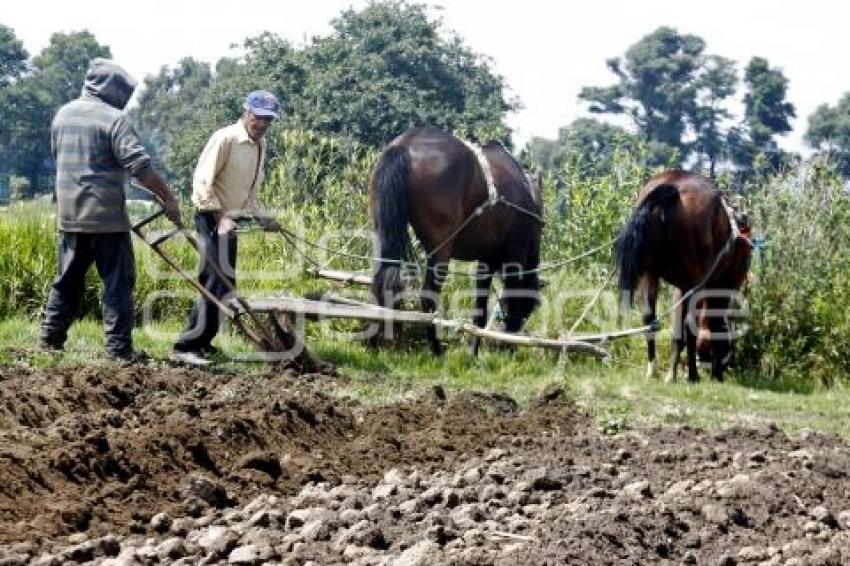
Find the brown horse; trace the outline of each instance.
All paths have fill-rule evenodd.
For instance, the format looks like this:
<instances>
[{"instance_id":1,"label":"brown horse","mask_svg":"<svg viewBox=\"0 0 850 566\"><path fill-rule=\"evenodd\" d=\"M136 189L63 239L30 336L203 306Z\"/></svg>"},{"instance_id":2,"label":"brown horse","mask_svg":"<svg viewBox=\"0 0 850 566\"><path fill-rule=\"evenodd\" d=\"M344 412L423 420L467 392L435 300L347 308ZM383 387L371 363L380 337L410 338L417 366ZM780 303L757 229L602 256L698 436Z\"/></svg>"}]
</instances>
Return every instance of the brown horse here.
<instances>
[{"instance_id":1,"label":"brown horse","mask_svg":"<svg viewBox=\"0 0 850 566\"><path fill-rule=\"evenodd\" d=\"M408 230L409 222L427 254L427 267L421 297L422 310L429 312L436 311L446 268L451 259L478 261L474 323L482 328L487 322L487 304L493 275L499 272L506 286L500 302L505 308L505 330L517 332L538 303L539 280L537 272L542 225L540 193L532 185L517 162L499 142L491 142L481 148L483 164L473 148L449 133L433 128L414 128L397 137L383 152L373 168L370 181L370 208L378 243L372 287L373 298L380 306L395 306L402 289L400 261L409 257L410 244ZM434 327L428 327L428 339L434 354L442 351ZM473 339L472 352L477 352L478 341Z\"/></svg>"},{"instance_id":2,"label":"brown horse","mask_svg":"<svg viewBox=\"0 0 850 566\"><path fill-rule=\"evenodd\" d=\"M674 335L673 359L668 379L675 379L681 350L687 346L688 380L697 381L697 336L701 337L699 346L704 346L708 330L712 376L720 380L730 361L734 345L729 332L727 315L730 307L730 299L740 289L746 278L750 260L751 245L748 239L740 235L740 229L721 193L706 177L680 170L671 170L653 177L640 192L637 206L623 230L616 244L621 296L629 303L638 287L643 291L644 324L656 322L656 306L660 278L666 281L687 295L680 308ZM655 375L655 332L647 332L648 364L647 375Z\"/></svg>"}]
</instances>

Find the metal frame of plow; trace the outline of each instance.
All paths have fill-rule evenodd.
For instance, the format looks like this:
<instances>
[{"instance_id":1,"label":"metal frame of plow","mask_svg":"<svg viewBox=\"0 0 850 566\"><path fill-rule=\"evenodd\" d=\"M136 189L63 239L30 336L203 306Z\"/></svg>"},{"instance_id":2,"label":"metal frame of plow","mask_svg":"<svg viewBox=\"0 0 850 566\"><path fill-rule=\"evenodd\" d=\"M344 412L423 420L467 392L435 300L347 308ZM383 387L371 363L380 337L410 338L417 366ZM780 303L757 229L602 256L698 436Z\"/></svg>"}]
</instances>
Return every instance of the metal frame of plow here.
<instances>
[{"instance_id":1,"label":"metal frame of plow","mask_svg":"<svg viewBox=\"0 0 850 566\"><path fill-rule=\"evenodd\" d=\"M191 231L181 225L152 239L148 238L142 228L164 215L166 211L162 209L130 226L133 233L154 251L164 262L217 307L233 324L258 350L261 358L267 361L302 361L311 359L304 345L295 332L288 330L281 319L272 313L261 313L252 308L246 300L241 296L217 263L213 261ZM189 273L161 248L162 244L181 233L198 254L225 284L231 297L227 303L217 298L202 285L197 277ZM259 314L270 314L267 322L262 321ZM251 324L242 318L247 314Z\"/></svg>"},{"instance_id":2,"label":"metal frame of plow","mask_svg":"<svg viewBox=\"0 0 850 566\"><path fill-rule=\"evenodd\" d=\"M249 301L250 308L257 312L277 313L289 316L296 315L313 318L332 318L357 320L380 323L405 323L429 325L447 329L501 343L588 354L601 359L609 358L608 350L584 340L559 340L504 332L479 328L473 324L440 318L437 314L391 309L350 300L326 302L292 297L278 297Z\"/></svg>"}]
</instances>

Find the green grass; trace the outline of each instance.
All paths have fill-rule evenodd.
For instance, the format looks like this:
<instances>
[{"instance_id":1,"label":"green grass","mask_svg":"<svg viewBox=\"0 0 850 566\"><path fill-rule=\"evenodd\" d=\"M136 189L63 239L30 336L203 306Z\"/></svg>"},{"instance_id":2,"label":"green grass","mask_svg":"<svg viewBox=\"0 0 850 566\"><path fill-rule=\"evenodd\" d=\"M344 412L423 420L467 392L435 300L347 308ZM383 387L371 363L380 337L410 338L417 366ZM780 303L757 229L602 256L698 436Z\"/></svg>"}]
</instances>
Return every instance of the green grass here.
<instances>
[{"instance_id":1,"label":"green grass","mask_svg":"<svg viewBox=\"0 0 850 566\"><path fill-rule=\"evenodd\" d=\"M710 427L774 423L790 432L811 429L850 437L850 391L839 384L830 388L807 389L777 382L761 383L752 377L732 374L724 384L706 380L693 385L682 382L671 384L644 378L644 366L630 361L631 356L615 356L611 365L576 357L561 365L556 355L526 348L514 351L485 348L477 359L470 358L463 343L453 344L442 358L434 357L420 340L405 347L374 352L358 342L340 339L323 326L312 325L308 342L313 353L337 365L348 378L336 381L334 395L352 397L369 404L401 399L438 384L450 391L476 391L506 393L523 404L550 384L562 384L577 403L594 417L600 429L611 433L650 426L683 425ZM87 364L110 366L103 352L103 335L99 322L89 320L79 321L72 327L65 353L56 355L37 352L38 322L27 319L0 320L0 362L15 362L40 367ZM135 330L135 345L157 358L166 358L181 323L175 321ZM217 339L218 346L229 351L245 352L251 349L238 336L224 332ZM268 368L262 364L223 360L220 368L260 374Z\"/></svg>"},{"instance_id":2,"label":"green grass","mask_svg":"<svg viewBox=\"0 0 850 566\"><path fill-rule=\"evenodd\" d=\"M308 326L308 344L313 352L337 365L348 378L334 382L335 391L373 404L403 397L437 384L451 390L493 391L508 394L523 403L551 383L563 384L578 403L594 415L603 430L615 432L631 427L672 424L712 426L774 422L789 430L809 428L850 436L850 392L846 308L850 301L850 291L845 274L850 207L837 176L825 178L814 169L802 181L795 176L780 177L752 190L752 212L760 235L769 237L771 245L755 259L749 331L739 344L739 354L748 371L730 375L726 383L669 384L644 378L645 351L641 338L612 344L612 365L575 357L560 365L556 355L528 349L487 349L471 360L462 344L451 347L443 358L431 357L420 334L398 349L373 352L357 342L329 332L355 328L350 322ZM73 327L67 352L56 357L36 352L37 323L25 317L39 316L55 269L54 204L41 199L0 210L0 312L0 344L0 361L43 366L67 364L109 364L103 353L103 337L99 323L84 320ZM564 170L558 192L550 178L546 192L547 227L542 252L544 262L569 258L611 239L630 208L644 171L624 155L628 173L591 178ZM315 157L309 179L303 179L302 155L286 151L292 169L278 168L265 192L282 223L316 243L339 227L358 227L366 223L365 186L369 157L329 174L320 167L325 157ZM152 305L155 327L136 331L136 345L157 357L166 357L195 292L164 267L161 260L143 246L136 245L137 272L136 303L141 313L145 299L160 291L175 292ZM240 291L267 294L283 289L296 297L331 285L304 275L299 254L281 239L259 234L240 235ZM611 262L603 249L599 255L544 274L549 283L543 295L543 305L525 327L530 333L554 337L571 326L604 279ZM639 325L638 319L618 320L616 295L605 292L577 331L610 330ZM469 296L451 306L471 284L468 278L451 276L444 287L442 311L447 318L468 318ZM91 270L82 307L91 317L99 311L99 280ZM198 260L190 247L176 238L166 248L192 273ZM231 351L246 352L251 349L239 338L224 333L217 345ZM330 267L349 270L368 270L366 261L336 257ZM259 373L265 365L223 361L222 368ZM369 240L355 241L349 250L369 256ZM659 357L664 366L668 341L661 337ZM308 152L314 150L313 138L303 138L301 148ZM562 302L553 300L567 290L580 292ZM660 311L672 300L665 290ZM819 218L814 231L809 218ZM246 277L250 273L269 277Z\"/></svg>"}]
</instances>

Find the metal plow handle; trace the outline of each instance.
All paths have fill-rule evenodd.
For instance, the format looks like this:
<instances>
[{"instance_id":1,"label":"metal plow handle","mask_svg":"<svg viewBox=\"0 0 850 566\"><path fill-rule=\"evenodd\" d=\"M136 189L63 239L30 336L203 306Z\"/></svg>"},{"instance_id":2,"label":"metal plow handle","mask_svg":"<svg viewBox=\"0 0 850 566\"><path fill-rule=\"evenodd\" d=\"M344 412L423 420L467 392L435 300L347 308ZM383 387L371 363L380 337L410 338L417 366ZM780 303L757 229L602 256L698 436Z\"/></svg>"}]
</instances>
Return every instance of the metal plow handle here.
<instances>
[{"instance_id":1,"label":"metal plow handle","mask_svg":"<svg viewBox=\"0 0 850 566\"><path fill-rule=\"evenodd\" d=\"M264 323L244 298L237 293L236 288L199 242L192 231L179 226L153 239L147 237L143 228L165 214L165 210L160 206L159 210L131 226L131 230L168 265L207 299L217 306L250 341L263 352L284 352L290 350L293 338L289 332L282 328L277 320L271 317L268 323ZM206 262L224 283L236 308L230 306L211 293L201 284L198 278L188 272L171 256L160 247L177 234L182 234L194 249L202 260ZM253 329L240 317L247 314L253 324Z\"/></svg>"}]
</instances>

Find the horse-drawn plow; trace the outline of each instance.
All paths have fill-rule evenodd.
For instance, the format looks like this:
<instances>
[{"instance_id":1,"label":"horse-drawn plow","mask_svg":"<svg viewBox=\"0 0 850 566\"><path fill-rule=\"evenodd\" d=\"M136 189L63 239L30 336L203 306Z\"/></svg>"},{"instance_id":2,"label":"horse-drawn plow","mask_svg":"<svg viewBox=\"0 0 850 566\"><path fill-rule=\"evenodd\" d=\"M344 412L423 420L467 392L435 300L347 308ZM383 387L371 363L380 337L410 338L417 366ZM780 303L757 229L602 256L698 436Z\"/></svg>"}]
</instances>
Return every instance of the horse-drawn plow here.
<instances>
[{"instance_id":1,"label":"horse-drawn plow","mask_svg":"<svg viewBox=\"0 0 850 566\"><path fill-rule=\"evenodd\" d=\"M433 353L443 351L436 330L471 336L473 355L482 339L498 343L580 353L607 359L606 342L645 333L651 370L654 359L654 335L659 328L656 305L659 278L678 273L677 268L649 267L662 261L695 265L681 269L694 276L686 281L672 277L682 296L667 312L677 310L686 339L675 340L674 373L682 347L687 342L689 380L697 379L695 333L686 329L686 320L695 320L693 295L714 288L725 293L700 300L718 313L728 311L729 294L740 287L747 272L751 242L741 234L735 215L711 181L679 170L653 177L643 191L652 196L641 202L618 240L620 290L634 294L641 276L655 282L645 291L649 307L641 327L597 334L574 333L607 284L607 280L570 329L555 338L521 334L520 329L539 303L540 271L564 265L578 258L557 261L543 267L540 262L540 244L543 225L542 189L500 143L480 147L433 128L414 128L395 139L375 162L369 183L370 208L375 230L375 257L357 256L342 250L329 250L333 256L355 257L375 265L372 275L335 270L310 258L302 247L323 248L284 229L277 231L297 252L312 262L308 274L344 285L368 285L376 305L346 297L318 300L284 295L247 300L228 282L228 300L217 299L160 247L163 242L183 232L190 244L223 281L230 281L189 232L179 227L149 239L141 229L163 214L159 212L133 226L133 231L231 321L267 358L308 357L303 341L305 320L341 319L368 322L374 339L399 324L424 326ZM440 293L451 259L477 261L474 320L448 319L439 312ZM413 263L422 278L421 310L396 309L411 245L409 227L415 232L426 253L422 265ZM494 276L500 276L506 289L500 300L505 314L505 331L490 328L487 317L490 290ZM650 250L649 242L664 242L675 211L700 205L699 214L687 216L675 232L686 237L667 241L665 246ZM713 313L708 330L717 334L729 334L724 316ZM712 343L713 358L729 360L719 344ZM693 225L689 218L707 218L710 211L713 224ZM581 254L579 258L609 247L614 240ZM720 379L723 365L715 362L712 373ZM700 324L709 320L709 315L701 316ZM669 215L655 213L670 208Z\"/></svg>"},{"instance_id":2,"label":"horse-drawn plow","mask_svg":"<svg viewBox=\"0 0 850 566\"><path fill-rule=\"evenodd\" d=\"M181 234L201 257L211 265L227 281L217 264L210 259L192 232L186 229L178 228L163 232L146 232L144 228L164 215L163 211L159 211L132 226L132 231L158 255L179 276L217 306L238 332L254 345L262 358L272 361L290 360L305 361L310 359L303 336L306 321L339 320L351 320L388 327L399 324L426 326L506 345L530 347L589 355L599 359L606 359L609 355L603 344L615 339L635 335L644 329L585 335L577 335L556 339L479 327L469 321L446 318L437 313L384 307L332 293L325 293L319 299L288 296L282 293L260 298L246 298L231 285L228 300L218 299L205 289L198 279L178 263L162 246L165 242ZM305 269L310 276L335 282L339 286L369 286L373 281L369 275L325 268L314 267Z\"/></svg>"}]
</instances>

